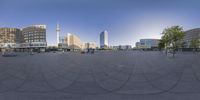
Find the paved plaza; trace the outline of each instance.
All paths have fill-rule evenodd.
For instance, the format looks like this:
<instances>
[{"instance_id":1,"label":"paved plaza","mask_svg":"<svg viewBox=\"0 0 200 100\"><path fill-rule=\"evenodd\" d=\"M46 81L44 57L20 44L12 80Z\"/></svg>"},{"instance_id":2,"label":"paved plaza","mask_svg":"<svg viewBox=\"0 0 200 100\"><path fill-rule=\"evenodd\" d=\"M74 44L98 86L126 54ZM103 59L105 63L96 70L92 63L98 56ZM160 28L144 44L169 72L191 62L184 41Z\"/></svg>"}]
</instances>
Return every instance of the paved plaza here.
<instances>
[{"instance_id":1,"label":"paved plaza","mask_svg":"<svg viewBox=\"0 0 200 100\"><path fill-rule=\"evenodd\" d=\"M0 57L0 100L197 100L200 96L200 54L186 53L177 53L174 59L170 55L166 56L165 53L149 51L145 52L141 51L104 51L93 54L84 54L68 52L64 53L60 52L54 53L39 53L31 56L25 53L21 53L16 57Z\"/></svg>"}]
</instances>

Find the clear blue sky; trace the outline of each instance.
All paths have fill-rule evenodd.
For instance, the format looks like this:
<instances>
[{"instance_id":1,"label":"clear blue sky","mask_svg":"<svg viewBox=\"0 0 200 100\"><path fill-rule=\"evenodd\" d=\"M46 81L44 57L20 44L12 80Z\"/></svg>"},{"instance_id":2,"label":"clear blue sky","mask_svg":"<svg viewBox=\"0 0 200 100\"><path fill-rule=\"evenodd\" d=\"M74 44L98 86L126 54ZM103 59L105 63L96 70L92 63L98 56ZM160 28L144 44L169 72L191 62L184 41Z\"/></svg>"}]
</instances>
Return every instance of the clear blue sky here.
<instances>
[{"instance_id":1,"label":"clear blue sky","mask_svg":"<svg viewBox=\"0 0 200 100\"><path fill-rule=\"evenodd\" d=\"M109 33L109 45L129 44L134 46L136 41L142 38L160 38L160 34L164 28L174 25L179 25L183 26L184 30L200 27L200 0L0 0L0 27L17 27L19 28L34 24L47 24L47 42L50 44L56 44L56 34L55 30L57 21L59 21L61 26L61 35L65 35L69 32L77 33L75 34L80 37L83 42L87 42L94 41L99 45L99 33L106 29Z\"/></svg>"}]
</instances>

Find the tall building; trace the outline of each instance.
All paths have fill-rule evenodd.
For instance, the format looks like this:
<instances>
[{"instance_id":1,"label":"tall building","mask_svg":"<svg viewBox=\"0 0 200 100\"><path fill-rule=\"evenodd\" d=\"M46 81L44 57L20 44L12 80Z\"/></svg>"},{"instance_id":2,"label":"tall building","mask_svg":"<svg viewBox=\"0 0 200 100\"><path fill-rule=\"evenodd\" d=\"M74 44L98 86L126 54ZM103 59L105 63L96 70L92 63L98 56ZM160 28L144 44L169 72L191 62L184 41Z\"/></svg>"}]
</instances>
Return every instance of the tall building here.
<instances>
[{"instance_id":1,"label":"tall building","mask_svg":"<svg viewBox=\"0 0 200 100\"><path fill-rule=\"evenodd\" d=\"M80 38L75 35L71 33L68 33L65 39L65 43L67 44L69 50L70 48L70 51L79 51L83 49L84 48L84 44L81 42Z\"/></svg>"},{"instance_id":2,"label":"tall building","mask_svg":"<svg viewBox=\"0 0 200 100\"><path fill-rule=\"evenodd\" d=\"M57 45L59 45L60 41L60 28L59 23L57 23L56 30L57 36L56 34L57 38Z\"/></svg>"},{"instance_id":3,"label":"tall building","mask_svg":"<svg viewBox=\"0 0 200 100\"><path fill-rule=\"evenodd\" d=\"M185 43L185 48L189 48L190 46L190 44L193 39L197 39L200 40L200 28L195 28L197 29L193 29L186 31L185 30L185 35L183 40Z\"/></svg>"},{"instance_id":4,"label":"tall building","mask_svg":"<svg viewBox=\"0 0 200 100\"><path fill-rule=\"evenodd\" d=\"M100 35L100 48L104 49L108 47L108 32L107 31L103 31Z\"/></svg>"},{"instance_id":5,"label":"tall building","mask_svg":"<svg viewBox=\"0 0 200 100\"><path fill-rule=\"evenodd\" d=\"M13 48L16 48L18 46L20 46L18 45L24 41L22 33L20 29L14 28L0 28L0 49L6 47L4 46L9 46Z\"/></svg>"},{"instance_id":6,"label":"tall building","mask_svg":"<svg viewBox=\"0 0 200 100\"><path fill-rule=\"evenodd\" d=\"M21 30L16 28L0 28L0 43L22 43L23 42L23 38Z\"/></svg>"},{"instance_id":7,"label":"tall building","mask_svg":"<svg viewBox=\"0 0 200 100\"><path fill-rule=\"evenodd\" d=\"M28 43L31 48L41 51L45 51L46 46L47 48L46 35L46 25L31 25L33 26L26 27L22 29L22 31L24 38L25 43Z\"/></svg>"}]
</instances>

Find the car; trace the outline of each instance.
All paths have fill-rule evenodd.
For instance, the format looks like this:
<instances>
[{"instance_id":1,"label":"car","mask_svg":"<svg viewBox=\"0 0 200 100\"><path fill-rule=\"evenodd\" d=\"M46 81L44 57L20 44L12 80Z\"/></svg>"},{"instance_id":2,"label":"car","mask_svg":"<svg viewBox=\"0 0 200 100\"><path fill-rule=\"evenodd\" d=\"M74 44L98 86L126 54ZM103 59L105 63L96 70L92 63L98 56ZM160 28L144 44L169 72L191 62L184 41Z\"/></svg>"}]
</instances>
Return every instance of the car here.
<instances>
[{"instance_id":1,"label":"car","mask_svg":"<svg viewBox=\"0 0 200 100\"><path fill-rule=\"evenodd\" d=\"M17 56L17 54L13 52L5 52L1 55L4 57L13 57Z\"/></svg>"}]
</instances>

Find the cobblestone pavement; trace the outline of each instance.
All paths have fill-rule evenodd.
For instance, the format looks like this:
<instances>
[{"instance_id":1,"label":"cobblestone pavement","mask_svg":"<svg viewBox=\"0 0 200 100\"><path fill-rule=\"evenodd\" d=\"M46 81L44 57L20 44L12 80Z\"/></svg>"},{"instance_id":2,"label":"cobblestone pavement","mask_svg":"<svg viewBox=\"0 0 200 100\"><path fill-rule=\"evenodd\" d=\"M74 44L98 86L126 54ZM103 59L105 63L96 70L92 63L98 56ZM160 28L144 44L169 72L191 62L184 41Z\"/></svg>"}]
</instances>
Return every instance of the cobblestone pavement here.
<instances>
[{"instance_id":1,"label":"cobblestone pavement","mask_svg":"<svg viewBox=\"0 0 200 100\"><path fill-rule=\"evenodd\" d=\"M115 52L97 52L94 54L63 53L44 53L36 54L32 56L27 54L20 54L16 57L0 57L0 100L135 100L197 100L200 96L200 54L186 53L178 53L174 59L170 55L166 56L164 53L158 52L121 51Z\"/></svg>"}]
</instances>

